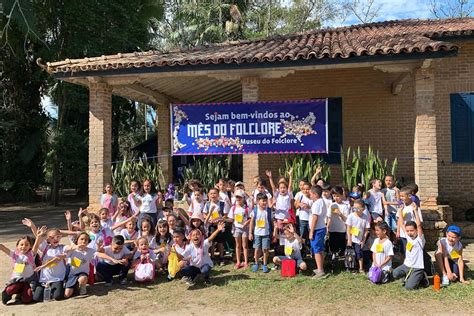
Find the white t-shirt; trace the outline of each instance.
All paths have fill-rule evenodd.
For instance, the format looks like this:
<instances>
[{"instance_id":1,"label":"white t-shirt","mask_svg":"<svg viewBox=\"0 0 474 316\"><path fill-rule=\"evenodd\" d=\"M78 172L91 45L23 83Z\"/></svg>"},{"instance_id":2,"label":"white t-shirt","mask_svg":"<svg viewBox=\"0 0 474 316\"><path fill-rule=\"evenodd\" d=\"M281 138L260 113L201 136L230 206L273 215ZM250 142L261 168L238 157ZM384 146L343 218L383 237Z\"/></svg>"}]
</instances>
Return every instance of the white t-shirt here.
<instances>
[{"instance_id":1,"label":"white t-shirt","mask_svg":"<svg viewBox=\"0 0 474 316\"><path fill-rule=\"evenodd\" d=\"M372 188L368 191L369 193L368 201L369 205L369 211L372 212L382 215L384 209L382 203L382 199L383 193L380 191L375 192Z\"/></svg>"},{"instance_id":2,"label":"white t-shirt","mask_svg":"<svg viewBox=\"0 0 474 316\"><path fill-rule=\"evenodd\" d=\"M276 191L274 194L275 200L275 218L281 220L283 220L289 218L289 211L291 207L291 201L293 197L291 192L287 193L283 195L278 192L280 191Z\"/></svg>"},{"instance_id":3,"label":"white t-shirt","mask_svg":"<svg viewBox=\"0 0 474 316\"><path fill-rule=\"evenodd\" d=\"M453 246L449 245L449 244L446 238L445 237L441 239L440 239L438 243L440 243L443 247L443 256L448 256L450 260L454 260L458 259L462 252L463 247L461 242L457 241Z\"/></svg>"},{"instance_id":4,"label":"white t-shirt","mask_svg":"<svg viewBox=\"0 0 474 316\"><path fill-rule=\"evenodd\" d=\"M126 256L132 253L130 251L127 247L124 246L121 250L120 252L116 253L113 252L112 246L107 246L105 247L104 248L104 253L110 257L111 257L117 260L121 260L122 259ZM115 263L111 261L106 259L102 259L104 262L110 265L115 265Z\"/></svg>"},{"instance_id":5,"label":"white t-shirt","mask_svg":"<svg viewBox=\"0 0 474 316\"><path fill-rule=\"evenodd\" d=\"M299 213L299 219L305 221L310 221L311 207L313 203L313 200L303 194L301 194L298 200L301 206L301 202L302 203L306 204L310 207L305 209L301 207L297 210L299 210L298 215Z\"/></svg>"},{"instance_id":6,"label":"white t-shirt","mask_svg":"<svg viewBox=\"0 0 474 316\"><path fill-rule=\"evenodd\" d=\"M86 250L82 251L78 249L74 250L68 255L68 259L71 267L70 271L70 275L75 275L79 273L89 274L89 265L94 258L96 252L95 249L90 248L86 248Z\"/></svg>"},{"instance_id":7,"label":"white t-shirt","mask_svg":"<svg viewBox=\"0 0 474 316\"><path fill-rule=\"evenodd\" d=\"M39 280L41 283L62 281L66 278L66 266L64 260L60 260L46 267L41 270ZM42 262L43 265L55 257L64 253L64 245L59 245L55 248L53 248L44 241L43 241L40 247Z\"/></svg>"},{"instance_id":8,"label":"white t-shirt","mask_svg":"<svg viewBox=\"0 0 474 316\"><path fill-rule=\"evenodd\" d=\"M191 199L191 202L188 209L188 214L191 215L195 212L203 213L206 202L204 200L200 202L199 203L195 198Z\"/></svg>"},{"instance_id":9,"label":"white t-shirt","mask_svg":"<svg viewBox=\"0 0 474 316\"><path fill-rule=\"evenodd\" d=\"M321 198L320 198L313 202L311 209L312 216L318 216L317 220L316 225L314 228L314 231L321 229L326 227L325 222L327 215L327 209L323 199ZM311 224L312 220L311 218L310 222L310 226Z\"/></svg>"},{"instance_id":10,"label":"white t-shirt","mask_svg":"<svg viewBox=\"0 0 474 316\"><path fill-rule=\"evenodd\" d=\"M150 261L152 262L156 261L156 255L153 251L153 249L149 249L147 254ZM137 250L134 254L133 258L132 260L134 261L140 258L142 254L143 253L139 250Z\"/></svg>"},{"instance_id":11,"label":"white t-shirt","mask_svg":"<svg viewBox=\"0 0 474 316\"><path fill-rule=\"evenodd\" d=\"M270 223L268 223L268 217L267 212L271 210L268 209L266 210L261 210L258 206L257 209L255 221L254 234L257 236L269 236L271 232L270 231ZM252 210L251 215L252 220L255 215L253 211Z\"/></svg>"},{"instance_id":12,"label":"white t-shirt","mask_svg":"<svg viewBox=\"0 0 474 316\"><path fill-rule=\"evenodd\" d=\"M410 268L420 269L424 269L423 248L425 244L425 240L424 236L417 236L414 240L407 235L407 244L405 253L406 257L404 263L404 265Z\"/></svg>"},{"instance_id":13,"label":"white t-shirt","mask_svg":"<svg viewBox=\"0 0 474 316\"><path fill-rule=\"evenodd\" d=\"M146 193L142 196L136 195L136 198L141 201L141 204L139 208L140 212L140 213L144 213L151 214L157 213L157 209L156 202L158 199L158 195L153 195Z\"/></svg>"},{"instance_id":14,"label":"white t-shirt","mask_svg":"<svg viewBox=\"0 0 474 316\"><path fill-rule=\"evenodd\" d=\"M350 207L350 206L344 203L340 204L336 203L333 203L327 211L327 217L332 219L328 228L329 233L330 232L334 232L345 233L346 231L346 227L345 223L340 216L334 213L333 213L335 209L339 209L342 214L347 218L351 212Z\"/></svg>"},{"instance_id":15,"label":"white t-shirt","mask_svg":"<svg viewBox=\"0 0 474 316\"><path fill-rule=\"evenodd\" d=\"M397 198L396 195L397 191L393 188L386 188L382 189L382 193L383 193L387 202L397 202ZM387 209L389 213L394 214L396 214L397 210L395 205L387 205Z\"/></svg>"},{"instance_id":16,"label":"white t-shirt","mask_svg":"<svg viewBox=\"0 0 474 316\"><path fill-rule=\"evenodd\" d=\"M204 239L202 246L202 249L196 246L191 242L186 248L184 252L183 256L188 262L189 260L190 265L199 268L206 264L212 267L213 263L209 255L209 248L210 244L208 239Z\"/></svg>"},{"instance_id":17,"label":"white t-shirt","mask_svg":"<svg viewBox=\"0 0 474 316\"><path fill-rule=\"evenodd\" d=\"M18 251L10 251L10 257L13 262L13 271L11 277L13 279L20 278L27 279L33 276L34 272L34 257L31 250L26 254L22 254Z\"/></svg>"},{"instance_id":18,"label":"white t-shirt","mask_svg":"<svg viewBox=\"0 0 474 316\"><path fill-rule=\"evenodd\" d=\"M387 257L392 256L394 255L392 242L387 238L383 243L380 243L380 238L376 238L373 243L370 249L375 255L375 262L373 262L379 265L386 260ZM392 260L390 260L382 269L382 270L387 271L391 270L392 266Z\"/></svg>"},{"instance_id":19,"label":"white t-shirt","mask_svg":"<svg viewBox=\"0 0 474 316\"><path fill-rule=\"evenodd\" d=\"M363 212L359 217L356 212L353 212L347 217L346 224L347 225L351 227L349 231L351 235L351 239L353 243L355 243L360 244L363 239L365 230L366 228L370 228L370 222L368 217Z\"/></svg>"},{"instance_id":20,"label":"white t-shirt","mask_svg":"<svg viewBox=\"0 0 474 316\"><path fill-rule=\"evenodd\" d=\"M323 196L321 197L326 207L327 210L333 203L334 203L331 196L329 197L331 198L327 198Z\"/></svg>"},{"instance_id":21,"label":"white t-shirt","mask_svg":"<svg viewBox=\"0 0 474 316\"><path fill-rule=\"evenodd\" d=\"M405 205L400 214L400 210L398 216L402 215L403 219L403 223L405 224L409 221L413 221L416 222L416 219L414 213L414 209L413 207L414 203L409 204L411 205ZM407 238L407 235L404 229L400 229L400 237L405 238ZM423 222L422 216L420 208L417 207L418 215L420 219L420 222Z\"/></svg>"},{"instance_id":22,"label":"white t-shirt","mask_svg":"<svg viewBox=\"0 0 474 316\"><path fill-rule=\"evenodd\" d=\"M255 189L253 192L253 199L254 203L258 203L257 198L257 196L260 192L259 193L258 189ZM263 193L267 196L268 201L270 201L272 197L271 193L266 189L265 190Z\"/></svg>"},{"instance_id":23,"label":"white t-shirt","mask_svg":"<svg viewBox=\"0 0 474 316\"><path fill-rule=\"evenodd\" d=\"M121 230L120 235L122 235L124 237L125 241L132 240L136 240L138 237L138 232L134 230L132 234L129 233L127 229L126 230L125 228Z\"/></svg>"},{"instance_id":24,"label":"white t-shirt","mask_svg":"<svg viewBox=\"0 0 474 316\"><path fill-rule=\"evenodd\" d=\"M113 226L112 218L111 220L110 218L106 220L105 221L101 220L101 227L104 229L111 229Z\"/></svg>"},{"instance_id":25,"label":"white t-shirt","mask_svg":"<svg viewBox=\"0 0 474 316\"><path fill-rule=\"evenodd\" d=\"M285 237L284 248L285 257L298 260L302 260L301 250L301 246L297 239L296 238L292 241L291 242L287 239Z\"/></svg>"},{"instance_id":26,"label":"white t-shirt","mask_svg":"<svg viewBox=\"0 0 474 316\"><path fill-rule=\"evenodd\" d=\"M233 223L234 227L239 228L243 228L243 224L249 219L249 210L250 209L239 206L233 205L235 206L232 206L228 215L228 218L233 219Z\"/></svg>"}]
</instances>

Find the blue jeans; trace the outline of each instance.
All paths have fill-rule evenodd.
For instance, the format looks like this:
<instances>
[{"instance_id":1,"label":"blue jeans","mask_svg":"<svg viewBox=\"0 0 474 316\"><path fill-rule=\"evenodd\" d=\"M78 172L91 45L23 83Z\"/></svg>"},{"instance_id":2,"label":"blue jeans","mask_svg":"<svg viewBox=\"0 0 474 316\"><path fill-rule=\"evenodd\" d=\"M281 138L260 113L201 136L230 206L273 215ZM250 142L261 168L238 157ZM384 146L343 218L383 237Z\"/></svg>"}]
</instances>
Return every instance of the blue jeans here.
<instances>
[{"instance_id":1,"label":"blue jeans","mask_svg":"<svg viewBox=\"0 0 474 316\"><path fill-rule=\"evenodd\" d=\"M300 237L306 240L307 242L309 239L309 221L300 219L299 222L299 233Z\"/></svg>"},{"instance_id":2,"label":"blue jeans","mask_svg":"<svg viewBox=\"0 0 474 316\"><path fill-rule=\"evenodd\" d=\"M385 220L389 226L390 228L393 232L396 232L397 228L397 220L396 215L397 214L388 212L388 215L387 215Z\"/></svg>"},{"instance_id":3,"label":"blue jeans","mask_svg":"<svg viewBox=\"0 0 474 316\"><path fill-rule=\"evenodd\" d=\"M111 282L113 278L113 276L118 274L120 280L124 279L127 277L128 271L130 267L130 264L126 265L114 264L116 265L111 265L105 262L101 261L96 265L96 269L98 273L100 273L103 277L105 282Z\"/></svg>"}]
</instances>

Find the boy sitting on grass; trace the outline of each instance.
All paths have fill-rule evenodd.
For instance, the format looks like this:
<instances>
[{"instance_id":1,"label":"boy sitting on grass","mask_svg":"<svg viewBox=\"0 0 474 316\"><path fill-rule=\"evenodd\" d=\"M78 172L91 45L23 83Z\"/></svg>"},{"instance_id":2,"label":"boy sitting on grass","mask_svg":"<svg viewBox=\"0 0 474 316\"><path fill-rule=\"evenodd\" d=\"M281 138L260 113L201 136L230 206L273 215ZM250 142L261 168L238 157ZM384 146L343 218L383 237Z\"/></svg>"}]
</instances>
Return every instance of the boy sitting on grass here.
<instances>
[{"instance_id":1,"label":"boy sitting on grass","mask_svg":"<svg viewBox=\"0 0 474 316\"><path fill-rule=\"evenodd\" d=\"M285 256L275 256L273 259L275 266L280 266L283 259L291 259L296 260L296 265L301 271L305 271L307 268L306 264L303 260L301 253L302 244L302 240L300 236L296 233L293 224L290 223L284 226L284 231L285 239L284 250Z\"/></svg>"}]
</instances>

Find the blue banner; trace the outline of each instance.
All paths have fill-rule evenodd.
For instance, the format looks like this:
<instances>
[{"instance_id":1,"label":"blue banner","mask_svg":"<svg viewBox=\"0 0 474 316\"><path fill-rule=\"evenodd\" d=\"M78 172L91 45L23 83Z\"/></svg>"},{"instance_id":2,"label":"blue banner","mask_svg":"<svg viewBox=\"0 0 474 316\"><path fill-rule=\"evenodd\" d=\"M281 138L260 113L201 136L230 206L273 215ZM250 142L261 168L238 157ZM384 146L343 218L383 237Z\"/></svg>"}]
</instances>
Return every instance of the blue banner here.
<instances>
[{"instance_id":1,"label":"blue banner","mask_svg":"<svg viewBox=\"0 0 474 316\"><path fill-rule=\"evenodd\" d=\"M171 104L171 126L173 155L231 154L269 154L292 153L327 153L328 149L327 116L327 99L319 99L315 100L262 102L221 103L189 104Z\"/></svg>"}]
</instances>

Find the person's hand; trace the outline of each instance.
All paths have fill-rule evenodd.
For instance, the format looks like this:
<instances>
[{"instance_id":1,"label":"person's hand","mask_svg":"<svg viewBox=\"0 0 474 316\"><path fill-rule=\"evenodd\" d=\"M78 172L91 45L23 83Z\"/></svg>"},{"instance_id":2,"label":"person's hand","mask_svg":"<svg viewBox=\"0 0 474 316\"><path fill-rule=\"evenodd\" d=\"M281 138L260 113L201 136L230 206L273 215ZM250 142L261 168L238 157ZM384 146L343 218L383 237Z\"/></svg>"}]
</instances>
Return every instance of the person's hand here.
<instances>
[{"instance_id":1,"label":"person's hand","mask_svg":"<svg viewBox=\"0 0 474 316\"><path fill-rule=\"evenodd\" d=\"M33 224L32 220L28 218L24 218L23 220L22 218L22 224L30 228L31 228Z\"/></svg>"},{"instance_id":2,"label":"person's hand","mask_svg":"<svg viewBox=\"0 0 474 316\"><path fill-rule=\"evenodd\" d=\"M45 226L40 227L37 231L37 236L42 236L46 235L47 229L47 227Z\"/></svg>"},{"instance_id":3,"label":"person's hand","mask_svg":"<svg viewBox=\"0 0 474 316\"><path fill-rule=\"evenodd\" d=\"M316 173L315 171L316 174L321 174L322 168L319 164L316 169Z\"/></svg>"},{"instance_id":4,"label":"person's hand","mask_svg":"<svg viewBox=\"0 0 474 316\"><path fill-rule=\"evenodd\" d=\"M287 173L288 173L289 176L291 176L293 172L293 168L291 166L290 168Z\"/></svg>"},{"instance_id":5,"label":"person's hand","mask_svg":"<svg viewBox=\"0 0 474 316\"><path fill-rule=\"evenodd\" d=\"M315 232L311 231L309 233L309 239L312 240L313 240L313 237L314 233Z\"/></svg>"},{"instance_id":6,"label":"person's hand","mask_svg":"<svg viewBox=\"0 0 474 316\"><path fill-rule=\"evenodd\" d=\"M249 240L252 241L254 239L253 234L254 233L250 233L249 236Z\"/></svg>"},{"instance_id":7,"label":"person's hand","mask_svg":"<svg viewBox=\"0 0 474 316\"><path fill-rule=\"evenodd\" d=\"M396 234L396 238L399 239L400 239L400 234L397 230Z\"/></svg>"},{"instance_id":8,"label":"person's hand","mask_svg":"<svg viewBox=\"0 0 474 316\"><path fill-rule=\"evenodd\" d=\"M295 233L294 227L291 223L290 225L289 223L288 228L291 233Z\"/></svg>"},{"instance_id":9,"label":"person's hand","mask_svg":"<svg viewBox=\"0 0 474 316\"><path fill-rule=\"evenodd\" d=\"M265 173L267 176L267 177L271 178L272 176L272 172L270 170L266 170Z\"/></svg>"},{"instance_id":10,"label":"person's hand","mask_svg":"<svg viewBox=\"0 0 474 316\"><path fill-rule=\"evenodd\" d=\"M39 266L35 268L34 271L34 272L38 272L43 269L43 266Z\"/></svg>"},{"instance_id":11,"label":"person's hand","mask_svg":"<svg viewBox=\"0 0 474 316\"><path fill-rule=\"evenodd\" d=\"M451 281L455 281L457 279L457 275L451 272L447 274L449 280Z\"/></svg>"},{"instance_id":12,"label":"person's hand","mask_svg":"<svg viewBox=\"0 0 474 316\"><path fill-rule=\"evenodd\" d=\"M64 214L67 221L71 221L72 218L70 210L67 210Z\"/></svg>"},{"instance_id":13,"label":"person's hand","mask_svg":"<svg viewBox=\"0 0 474 316\"><path fill-rule=\"evenodd\" d=\"M365 243L365 241L361 241L360 243L360 247L363 248Z\"/></svg>"},{"instance_id":14,"label":"person's hand","mask_svg":"<svg viewBox=\"0 0 474 316\"><path fill-rule=\"evenodd\" d=\"M222 221L220 221L217 226L218 226L218 230L223 231L224 231L225 225L226 224Z\"/></svg>"},{"instance_id":15,"label":"person's hand","mask_svg":"<svg viewBox=\"0 0 474 316\"><path fill-rule=\"evenodd\" d=\"M124 258L119 260L118 259L118 263L121 265L127 265L128 261L126 258Z\"/></svg>"}]
</instances>

